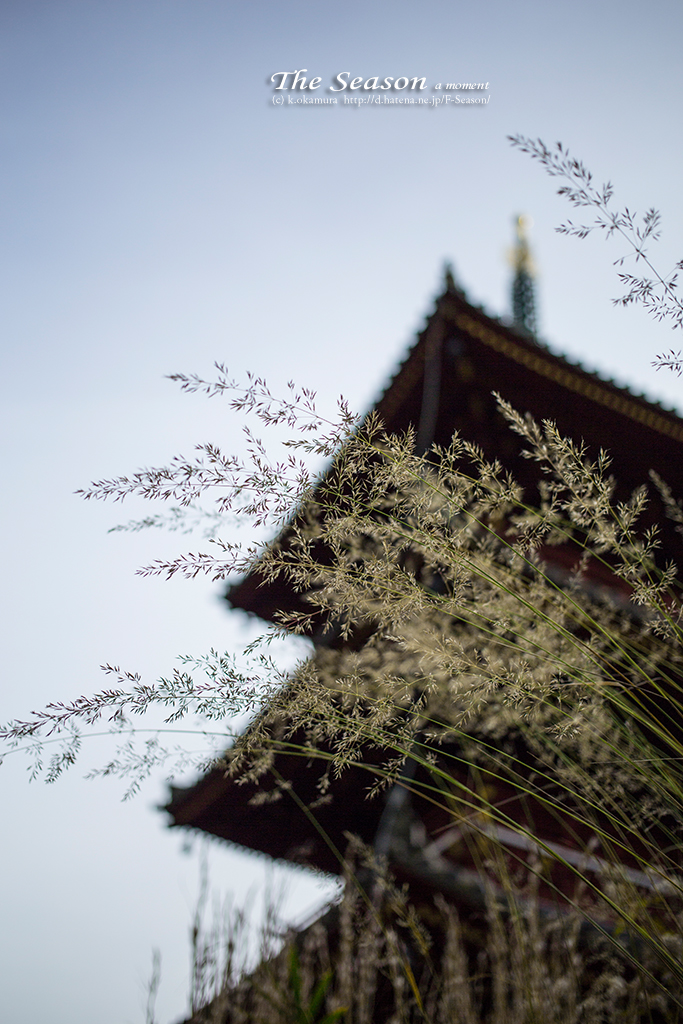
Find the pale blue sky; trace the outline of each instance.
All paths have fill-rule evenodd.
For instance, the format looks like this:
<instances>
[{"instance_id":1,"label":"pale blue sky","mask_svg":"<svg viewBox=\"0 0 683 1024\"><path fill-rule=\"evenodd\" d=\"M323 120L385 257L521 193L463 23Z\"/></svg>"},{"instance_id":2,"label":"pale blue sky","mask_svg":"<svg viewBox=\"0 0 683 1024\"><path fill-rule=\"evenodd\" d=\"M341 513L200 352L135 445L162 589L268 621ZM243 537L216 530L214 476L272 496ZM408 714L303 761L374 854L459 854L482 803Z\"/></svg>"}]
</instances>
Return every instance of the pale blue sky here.
<instances>
[{"instance_id":1,"label":"pale blue sky","mask_svg":"<svg viewBox=\"0 0 683 1024\"><path fill-rule=\"evenodd\" d=\"M236 431L219 405L180 396L163 375L179 369L207 373L214 359L267 376L276 387L290 377L317 389L327 407L341 391L361 410L379 393L431 306L447 258L471 297L495 313L508 313L509 269L505 258L515 213L533 215L541 332L553 348L679 407L681 384L650 369L650 359L677 340L638 311L614 311L616 243L562 239L552 228L570 214L539 167L509 147L505 135L519 132L567 144L602 180L612 178L618 201L640 211L657 204L665 227L656 261L666 270L683 255L680 139L682 10L677 2L587 4L435 2L258 2L240 5L205 0L7 1L0 7L0 277L2 318L3 718L102 686L98 665L109 660L154 676L172 668L174 654L240 645L243 627L220 608L215 585L140 581L135 566L183 545L180 537L107 535L121 511L81 503L72 492L95 477L131 471L212 438L229 447ZM51 788L26 782L23 765L8 760L0 773L4 809L2 982L4 1011L14 1024L30 1024L49 1012L53 1024L118 1024L143 1020L141 987L155 945L164 955L158 1016L168 1022L184 1012L189 921L198 867L152 807L164 798L163 777L154 778L134 803L120 804L120 784L82 781L82 770ZM425 76L428 81L489 81L490 104L480 108L275 108L269 75L295 67L330 83L335 74ZM216 887L242 895L264 866L217 850L212 868ZM311 888L292 901L295 913L315 898ZM83 764L100 762L94 746Z\"/></svg>"}]
</instances>

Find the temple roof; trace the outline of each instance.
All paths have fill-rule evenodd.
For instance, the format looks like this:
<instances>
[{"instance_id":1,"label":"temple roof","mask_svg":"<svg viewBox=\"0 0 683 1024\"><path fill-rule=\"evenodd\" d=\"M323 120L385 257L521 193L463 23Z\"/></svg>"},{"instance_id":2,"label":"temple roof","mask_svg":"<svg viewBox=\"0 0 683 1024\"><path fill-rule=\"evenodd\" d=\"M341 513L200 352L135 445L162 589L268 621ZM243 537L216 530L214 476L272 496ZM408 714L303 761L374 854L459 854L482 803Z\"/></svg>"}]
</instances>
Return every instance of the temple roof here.
<instances>
[{"instance_id":1,"label":"temple roof","mask_svg":"<svg viewBox=\"0 0 683 1024\"><path fill-rule=\"evenodd\" d=\"M426 451L432 443L448 445L455 431L480 445L487 457L498 459L526 487L535 487L535 473L529 462L519 457L517 442L497 409L495 392L521 413L529 412L537 420L555 420L562 434L587 444L595 456L602 447L611 454L614 475L623 497L648 480L651 469L662 475L675 494L683 494L683 422L676 414L550 351L546 346L485 314L481 309L470 305L447 273L446 286L419 336L374 406L388 432L400 433L412 425L416 429L418 450ZM277 610L303 610L304 604L283 579L264 586L256 570L229 588L226 597L230 605L272 622ZM683 553L672 524L664 524L665 546L672 558ZM655 497L649 509L652 522L662 522L662 510Z\"/></svg>"}]
</instances>

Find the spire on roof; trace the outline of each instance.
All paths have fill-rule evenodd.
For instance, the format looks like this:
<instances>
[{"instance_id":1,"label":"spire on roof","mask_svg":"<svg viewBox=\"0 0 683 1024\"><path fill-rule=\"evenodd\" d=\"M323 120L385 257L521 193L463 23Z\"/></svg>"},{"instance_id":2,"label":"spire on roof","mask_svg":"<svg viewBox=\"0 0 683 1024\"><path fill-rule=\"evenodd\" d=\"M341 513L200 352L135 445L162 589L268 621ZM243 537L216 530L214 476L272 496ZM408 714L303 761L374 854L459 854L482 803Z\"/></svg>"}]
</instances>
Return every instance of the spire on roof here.
<instances>
[{"instance_id":1,"label":"spire on roof","mask_svg":"<svg viewBox=\"0 0 683 1024\"><path fill-rule=\"evenodd\" d=\"M531 256L526 231L533 223L530 218L519 215L515 221L517 237L516 243L511 255L511 260L515 274L512 285L513 324L518 331L534 338L537 332L536 310L534 280L535 270Z\"/></svg>"},{"instance_id":2,"label":"spire on roof","mask_svg":"<svg viewBox=\"0 0 683 1024\"><path fill-rule=\"evenodd\" d=\"M456 294L464 297L465 295L464 289L461 286L457 281L455 277L452 263L448 260L444 266L444 276L445 292L448 294Z\"/></svg>"}]
</instances>

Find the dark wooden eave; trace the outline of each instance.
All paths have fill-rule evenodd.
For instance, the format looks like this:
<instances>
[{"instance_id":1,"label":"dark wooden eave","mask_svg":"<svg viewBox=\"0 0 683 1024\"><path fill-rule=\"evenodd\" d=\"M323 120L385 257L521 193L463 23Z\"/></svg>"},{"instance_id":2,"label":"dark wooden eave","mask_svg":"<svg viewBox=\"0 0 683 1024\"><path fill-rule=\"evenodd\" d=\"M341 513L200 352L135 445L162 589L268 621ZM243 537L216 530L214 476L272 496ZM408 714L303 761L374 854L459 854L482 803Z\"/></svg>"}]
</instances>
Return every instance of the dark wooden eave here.
<instances>
[{"instance_id":1,"label":"dark wooden eave","mask_svg":"<svg viewBox=\"0 0 683 1024\"><path fill-rule=\"evenodd\" d=\"M683 494L683 421L672 412L573 364L532 339L524 337L470 305L458 291L450 287L441 295L422 333L375 406L388 432L400 432L414 426L419 450L425 450L433 443L448 445L456 429L466 438L477 442L489 458L496 458L514 472L519 482L533 491L537 474L529 462L519 457L519 442L498 412L493 392L497 392L520 413L530 412L536 420L554 419L564 435L587 443L594 458L601 447L610 453L620 498L647 481L652 468L666 480L675 494ZM228 589L226 598L230 605L272 622L278 611L304 610L306 606L283 578L264 585L257 569ZM670 557L682 558L683 550L672 525L664 523L665 548ZM650 515L652 523L663 521L662 510L655 496ZM286 544L286 528L279 540Z\"/></svg>"},{"instance_id":2,"label":"dark wooden eave","mask_svg":"<svg viewBox=\"0 0 683 1024\"><path fill-rule=\"evenodd\" d=\"M384 803L382 798L368 800L368 791L378 779L365 767L350 767L332 783L333 796L321 798L319 783L328 762L322 759L278 752L273 763L278 777L287 780L287 787L279 789L273 773L267 773L256 782L241 783L221 769L210 771L196 785L186 788L172 787L170 800L164 808L171 816L173 825L202 831L277 860L309 866L332 874L341 873L342 867L338 854L343 856L349 841L345 834L349 830L369 844L374 839ZM300 803L313 810L315 824L301 808ZM344 817L339 816L339 806L344 806ZM295 791L298 800L293 799L289 787Z\"/></svg>"}]
</instances>

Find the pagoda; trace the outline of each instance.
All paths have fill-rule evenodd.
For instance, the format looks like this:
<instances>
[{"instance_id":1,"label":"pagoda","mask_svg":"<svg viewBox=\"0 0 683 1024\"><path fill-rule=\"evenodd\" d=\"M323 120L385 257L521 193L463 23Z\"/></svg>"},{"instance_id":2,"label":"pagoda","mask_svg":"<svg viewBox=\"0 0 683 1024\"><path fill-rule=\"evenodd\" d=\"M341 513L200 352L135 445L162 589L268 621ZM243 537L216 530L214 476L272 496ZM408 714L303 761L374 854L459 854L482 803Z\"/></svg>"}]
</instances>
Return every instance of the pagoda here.
<instances>
[{"instance_id":1,"label":"pagoda","mask_svg":"<svg viewBox=\"0 0 683 1024\"><path fill-rule=\"evenodd\" d=\"M523 459L493 397L496 392L515 409L539 421L554 420L563 435L610 453L619 496L625 498L654 471L666 480L674 494L683 494L683 421L676 414L558 355L536 339L535 309L528 248L520 218L513 293L514 321L508 324L470 303L447 268L443 289L417 338L374 407L389 433L414 428L418 453L449 443L455 431L478 444L487 458L499 460L530 493L538 486L538 470L532 461ZM461 828L440 809L411 795L420 770L409 760L401 776L387 792L369 800L367 766L353 764L331 782L327 799L321 801L318 784L325 765L324 758L298 756L285 746L274 755L273 773L245 783L217 767L189 788L174 788L167 809L174 827L197 830L274 859L340 875L342 869L338 856L350 831L387 858L394 874L423 893L439 893L463 906L481 907L484 897L479 870ZM574 825L566 827L539 802L530 807L513 782L499 781L495 799L506 806L507 818L523 821L523 832L497 825L497 838L519 858L533 852L534 837L558 858L548 902L570 887L573 866L598 875L606 867L598 849L585 861L591 836ZM305 599L281 577L264 583L257 568L230 587L227 603L270 624L279 612L306 611ZM661 501L655 494L644 512L643 526L659 525L664 555L680 565L683 558L682 540L673 523L666 521ZM632 860L623 865L631 880L652 890L658 887ZM311 636L319 651L346 641L321 631ZM558 546L551 555L558 570L567 569L568 552ZM594 584L610 588L609 572L593 569ZM271 802L284 779L290 794ZM472 785L463 767L461 785Z\"/></svg>"}]
</instances>

